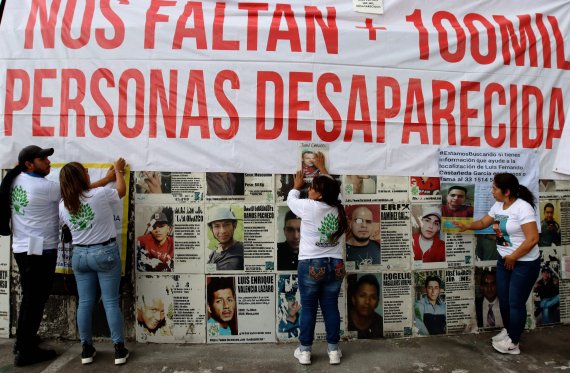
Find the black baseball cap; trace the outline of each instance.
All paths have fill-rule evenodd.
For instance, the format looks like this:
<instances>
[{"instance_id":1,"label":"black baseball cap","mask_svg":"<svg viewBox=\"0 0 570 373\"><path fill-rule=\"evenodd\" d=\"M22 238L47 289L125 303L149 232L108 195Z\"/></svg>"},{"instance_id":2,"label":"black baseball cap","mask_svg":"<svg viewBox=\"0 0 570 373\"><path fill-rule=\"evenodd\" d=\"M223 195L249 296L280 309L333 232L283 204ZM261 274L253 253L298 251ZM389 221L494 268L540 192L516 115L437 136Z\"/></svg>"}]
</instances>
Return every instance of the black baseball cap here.
<instances>
[{"instance_id":1,"label":"black baseball cap","mask_svg":"<svg viewBox=\"0 0 570 373\"><path fill-rule=\"evenodd\" d=\"M36 158L42 158L50 156L54 154L54 149L50 148L42 149L41 147L34 145L29 145L21 150L18 156L18 161L20 165L28 161L32 162Z\"/></svg>"}]
</instances>

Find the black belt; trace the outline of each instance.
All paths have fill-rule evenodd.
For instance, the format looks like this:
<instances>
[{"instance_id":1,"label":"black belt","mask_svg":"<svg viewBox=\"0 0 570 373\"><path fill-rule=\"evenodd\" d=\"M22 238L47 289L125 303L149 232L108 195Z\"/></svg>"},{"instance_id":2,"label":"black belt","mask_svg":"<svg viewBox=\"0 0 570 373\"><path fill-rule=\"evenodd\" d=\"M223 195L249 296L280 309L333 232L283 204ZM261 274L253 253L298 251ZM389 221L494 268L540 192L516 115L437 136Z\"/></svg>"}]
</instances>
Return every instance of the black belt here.
<instances>
[{"instance_id":1,"label":"black belt","mask_svg":"<svg viewBox=\"0 0 570 373\"><path fill-rule=\"evenodd\" d=\"M83 247L87 248L100 245L105 246L116 241L116 238L114 237L112 238L109 239L109 240L98 243L92 244L83 245L79 244L73 245L76 247Z\"/></svg>"}]
</instances>

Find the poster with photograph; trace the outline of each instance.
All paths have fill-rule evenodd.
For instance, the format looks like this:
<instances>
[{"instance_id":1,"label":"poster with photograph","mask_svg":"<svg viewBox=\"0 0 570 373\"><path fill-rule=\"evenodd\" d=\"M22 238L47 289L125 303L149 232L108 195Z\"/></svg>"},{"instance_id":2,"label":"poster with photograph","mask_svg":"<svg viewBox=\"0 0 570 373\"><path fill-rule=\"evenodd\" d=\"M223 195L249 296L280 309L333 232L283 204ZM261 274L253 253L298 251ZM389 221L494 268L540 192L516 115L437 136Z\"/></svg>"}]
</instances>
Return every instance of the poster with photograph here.
<instances>
[{"instance_id":1,"label":"poster with photograph","mask_svg":"<svg viewBox=\"0 0 570 373\"><path fill-rule=\"evenodd\" d=\"M439 203L441 199L440 190L440 178L436 176L437 177L417 176L411 176L409 179L409 200L413 202L435 202Z\"/></svg>"},{"instance_id":2,"label":"poster with photograph","mask_svg":"<svg viewBox=\"0 0 570 373\"><path fill-rule=\"evenodd\" d=\"M474 271L472 267L459 268L449 269L445 271L445 279L446 289L445 287L447 310L447 333L466 333L473 332L477 330L475 307L474 286Z\"/></svg>"},{"instance_id":3,"label":"poster with photograph","mask_svg":"<svg viewBox=\"0 0 570 373\"><path fill-rule=\"evenodd\" d=\"M412 276L412 272L386 272L382 273L382 288L384 319L384 337L408 337L412 335L413 316L412 309L412 291L413 287Z\"/></svg>"},{"instance_id":4,"label":"poster with photograph","mask_svg":"<svg viewBox=\"0 0 570 373\"><path fill-rule=\"evenodd\" d=\"M555 324L560 322L560 306L561 302L560 291L560 275L561 265L560 261L562 248L542 248L540 257L541 265L539 276L534 286L532 295L533 301L533 307L536 326Z\"/></svg>"},{"instance_id":5,"label":"poster with photograph","mask_svg":"<svg viewBox=\"0 0 570 373\"><path fill-rule=\"evenodd\" d=\"M277 276L278 280L277 299L276 321L277 337L280 342L297 342L299 334L299 327L301 307L301 300L299 291L297 274L280 274ZM343 282L339 296L338 302L341 321L340 326L341 339L345 332L345 307L346 301ZM326 340L326 334L323 315L319 307L317 313L315 331L315 339L323 341Z\"/></svg>"},{"instance_id":6,"label":"poster with photograph","mask_svg":"<svg viewBox=\"0 0 570 373\"><path fill-rule=\"evenodd\" d=\"M439 169L442 182L453 184L473 184L475 188L473 196L474 200L474 208L473 219L477 221L487 215L490 209L496 201L493 197L491 191L495 174L508 172L516 175L520 184L528 187L538 201L538 179L539 161L536 151L531 149L505 149L461 147L439 149ZM488 228L474 232L469 230L463 233L493 234L492 226Z\"/></svg>"},{"instance_id":7,"label":"poster with photograph","mask_svg":"<svg viewBox=\"0 0 570 373\"><path fill-rule=\"evenodd\" d=\"M477 324L477 327L481 329L499 329L504 327L504 325L500 311L499 300L497 289L496 268L492 267L488 267L486 268L475 268L475 279L474 283L475 293L475 308Z\"/></svg>"},{"instance_id":8,"label":"poster with photograph","mask_svg":"<svg viewBox=\"0 0 570 373\"><path fill-rule=\"evenodd\" d=\"M195 203L204 200L204 173L188 172L190 173L174 172L148 171L134 171L135 193L135 202L147 204L164 204Z\"/></svg>"},{"instance_id":9,"label":"poster with photograph","mask_svg":"<svg viewBox=\"0 0 570 373\"><path fill-rule=\"evenodd\" d=\"M206 226L207 232L206 255L206 272L211 273L221 271L226 271L243 272L244 268L244 204L211 204L206 206Z\"/></svg>"},{"instance_id":10,"label":"poster with photograph","mask_svg":"<svg viewBox=\"0 0 570 373\"><path fill-rule=\"evenodd\" d=\"M203 273L204 263L203 241L204 217L203 205L199 204L169 205L150 205L138 204L135 209L135 260L137 271L144 272Z\"/></svg>"},{"instance_id":11,"label":"poster with photograph","mask_svg":"<svg viewBox=\"0 0 570 373\"><path fill-rule=\"evenodd\" d=\"M346 267L347 271L364 271L378 269L381 263L380 230L380 206L377 204L356 204L352 205L345 205L345 209L349 227L345 242L346 246Z\"/></svg>"},{"instance_id":12,"label":"poster with photograph","mask_svg":"<svg viewBox=\"0 0 570 373\"><path fill-rule=\"evenodd\" d=\"M558 199L562 198L567 199L570 195L570 180L562 180L544 179L540 179L538 188L539 194L540 199Z\"/></svg>"},{"instance_id":13,"label":"poster with photograph","mask_svg":"<svg viewBox=\"0 0 570 373\"><path fill-rule=\"evenodd\" d=\"M437 270L435 271L418 271L414 272L414 292L415 294L413 312L413 336L424 336L446 334L447 330L447 312L446 293L445 270Z\"/></svg>"},{"instance_id":14,"label":"poster with photograph","mask_svg":"<svg viewBox=\"0 0 570 373\"><path fill-rule=\"evenodd\" d=\"M442 208L442 231L445 233L460 233L459 228L454 225L454 222L469 224L473 222L474 208L475 203L474 202L475 184L455 183L441 182Z\"/></svg>"},{"instance_id":15,"label":"poster with photograph","mask_svg":"<svg viewBox=\"0 0 570 373\"><path fill-rule=\"evenodd\" d=\"M208 343L260 343L275 342L276 338L275 329L275 275L271 274L259 275L211 276L206 276L207 324L206 330Z\"/></svg>"},{"instance_id":16,"label":"poster with photograph","mask_svg":"<svg viewBox=\"0 0 570 373\"><path fill-rule=\"evenodd\" d=\"M329 156L328 158L329 144L301 143L298 146L298 156L297 169L302 171L305 182L310 183L314 177L319 176L323 170L319 170L315 164L316 158L316 154L319 152L324 155L325 163L324 167L328 168L329 164Z\"/></svg>"},{"instance_id":17,"label":"poster with photograph","mask_svg":"<svg viewBox=\"0 0 570 373\"><path fill-rule=\"evenodd\" d=\"M562 242L561 218L560 211L561 213L560 200L552 199L546 200L541 198L538 207L540 214L540 223L541 229L539 235L539 247L543 248L561 246Z\"/></svg>"},{"instance_id":18,"label":"poster with photograph","mask_svg":"<svg viewBox=\"0 0 570 373\"><path fill-rule=\"evenodd\" d=\"M189 274L178 275L152 274L137 274L136 279L136 303L135 308L136 322L135 329L137 342L172 343L206 343L206 323L204 306L205 292L203 275Z\"/></svg>"},{"instance_id":19,"label":"poster with photograph","mask_svg":"<svg viewBox=\"0 0 570 373\"><path fill-rule=\"evenodd\" d=\"M411 212L409 203L383 203L380 205L381 213L381 259L381 267L388 270L394 269L411 270L412 252L410 249L411 237L411 223L410 225Z\"/></svg>"},{"instance_id":20,"label":"poster with photograph","mask_svg":"<svg viewBox=\"0 0 570 373\"><path fill-rule=\"evenodd\" d=\"M294 214L287 206L276 206L277 211L276 226L277 252L276 256L277 262L277 271L281 272L286 271L297 272L300 237L300 231L301 219Z\"/></svg>"},{"instance_id":21,"label":"poster with photograph","mask_svg":"<svg viewBox=\"0 0 570 373\"><path fill-rule=\"evenodd\" d=\"M383 337L384 317L383 303L382 275L379 273L362 273L358 274L348 274L347 279L347 336L351 338L364 339L374 339Z\"/></svg>"},{"instance_id":22,"label":"poster with photograph","mask_svg":"<svg viewBox=\"0 0 570 373\"><path fill-rule=\"evenodd\" d=\"M275 189L275 193L276 203L280 205L285 205L289 191L293 189L294 181L294 174L275 174L274 177ZM301 190L301 198L307 198L307 190Z\"/></svg>"},{"instance_id":23,"label":"poster with photograph","mask_svg":"<svg viewBox=\"0 0 570 373\"><path fill-rule=\"evenodd\" d=\"M242 173L216 172L208 172L206 175L206 200L211 201L211 200L222 201L245 201L245 175Z\"/></svg>"},{"instance_id":24,"label":"poster with photograph","mask_svg":"<svg viewBox=\"0 0 570 373\"><path fill-rule=\"evenodd\" d=\"M441 204L412 204L412 238L411 247L413 258L414 268L447 268L445 235L441 233Z\"/></svg>"}]
</instances>

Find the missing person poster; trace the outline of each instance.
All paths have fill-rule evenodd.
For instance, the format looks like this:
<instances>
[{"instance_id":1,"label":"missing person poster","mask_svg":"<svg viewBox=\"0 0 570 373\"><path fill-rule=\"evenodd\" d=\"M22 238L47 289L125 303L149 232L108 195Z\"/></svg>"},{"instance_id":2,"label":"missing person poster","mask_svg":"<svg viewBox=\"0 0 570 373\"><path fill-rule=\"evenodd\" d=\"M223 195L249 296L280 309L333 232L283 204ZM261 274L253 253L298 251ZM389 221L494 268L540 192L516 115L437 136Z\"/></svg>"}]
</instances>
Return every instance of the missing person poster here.
<instances>
[{"instance_id":1,"label":"missing person poster","mask_svg":"<svg viewBox=\"0 0 570 373\"><path fill-rule=\"evenodd\" d=\"M345 210L349 225L349 229L345 239L346 249L346 267L347 271L363 271L379 269L381 262L380 227L381 227L380 216L380 206L377 204L355 204L353 205L345 205Z\"/></svg>"},{"instance_id":2,"label":"missing person poster","mask_svg":"<svg viewBox=\"0 0 570 373\"><path fill-rule=\"evenodd\" d=\"M207 322L206 330L208 343L237 343L241 342L250 343L275 342L276 338L275 329L275 275L271 274L258 275L212 276L206 276Z\"/></svg>"},{"instance_id":3,"label":"missing person poster","mask_svg":"<svg viewBox=\"0 0 570 373\"><path fill-rule=\"evenodd\" d=\"M365 175L344 175L342 183L343 187L342 192L346 202L376 202L379 198L377 184L377 176Z\"/></svg>"},{"instance_id":4,"label":"missing person poster","mask_svg":"<svg viewBox=\"0 0 570 373\"><path fill-rule=\"evenodd\" d=\"M412 273L408 271L402 272L385 272L381 274L382 284L382 291L384 318L384 337L407 337L412 335L413 314L412 311L412 291L413 287L412 278Z\"/></svg>"},{"instance_id":5,"label":"missing person poster","mask_svg":"<svg viewBox=\"0 0 570 373\"><path fill-rule=\"evenodd\" d=\"M409 202L409 191L410 183L408 177L400 176L377 176L378 202Z\"/></svg>"},{"instance_id":6,"label":"missing person poster","mask_svg":"<svg viewBox=\"0 0 570 373\"><path fill-rule=\"evenodd\" d=\"M298 342L300 322L300 315L302 306L299 289L297 274L278 274L278 279L276 319L277 338L281 342ZM346 301L343 282L338 300L338 304L341 322L340 323L340 329L341 339L345 332L345 307ZM323 315L319 307L316 318L315 335L315 340L326 340L326 334Z\"/></svg>"},{"instance_id":7,"label":"missing person poster","mask_svg":"<svg viewBox=\"0 0 570 373\"><path fill-rule=\"evenodd\" d=\"M347 277L347 328L346 335L351 338L366 339L371 339L382 338L384 335L384 314L382 296L382 275L379 273L363 273L359 274L349 274Z\"/></svg>"},{"instance_id":8,"label":"missing person poster","mask_svg":"<svg viewBox=\"0 0 570 373\"><path fill-rule=\"evenodd\" d=\"M474 293L474 288L473 284L474 278L474 271L472 267L459 268L449 269L445 271L445 282L446 286L445 291L445 296L447 307L447 333L466 333L471 332L477 329L475 320Z\"/></svg>"},{"instance_id":9,"label":"missing person poster","mask_svg":"<svg viewBox=\"0 0 570 373\"><path fill-rule=\"evenodd\" d=\"M497 288L496 267L488 267L486 268L475 268L475 278L474 282L475 294L475 308L477 324L477 327L481 329L500 329L504 327L504 323L501 315Z\"/></svg>"},{"instance_id":10,"label":"missing person poster","mask_svg":"<svg viewBox=\"0 0 570 373\"><path fill-rule=\"evenodd\" d=\"M393 269L404 269L411 270L412 251L410 250L411 234L411 226L410 222L411 216L410 203L380 203L381 226L380 224L381 231L380 235L381 241L381 267L388 270Z\"/></svg>"},{"instance_id":11,"label":"missing person poster","mask_svg":"<svg viewBox=\"0 0 570 373\"><path fill-rule=\"evenodd\" d=\"M455 268L459 267L472 266L474 257L473 252L474 242L475 240L474 235L446 234L445 249L446 247L446 260L449 268Z\"/></svg>"},{"instance_id":12,"label":"missing person poster","mask_svg":"<svg viewBox=\"0 0 570 373\"><path fill-rule=\"evenodd\" d=\"M433 270L431 271L418 271L414 272L414 289L413 324L413 336L419 336L439 335L447 333L447 295L445 277L445 270Z\"/></svg>"},{"instance_id":13,"label":"missing person poster","mask_svg":"<svg viewBox=\"0 0 570 373\"><path fill-rule=\"evenodd\" d=\"M506 149L459 147L439 149L439 167L441 181L447 185L456 184L463 185L469 194L470 185L474 185L473 206L473 220L477 221L487 215L490 209L495 202L491 192L494 174L507 172L514 174L518 179L520 184L526 186L535 196L538 201L538 181L539 161L536 151L529 149ZM444 232L452 232L457 233L459 229L447 224L444 228ZM493 233L492 227L475 233ZM465 211L469 207L466 201L461 209Z\"/></svg>"},{"instance_id":14,"label":"missing person poster","mask_svg":"<svg viewBox=\"0 0 570 373\"><path fill-rule=\"evenodd\" d=\"M137 271L142 272L202 273L204 266L203 237L204 221L204 215L203 204L151 205L138 204L135 209L135 260Z\"/></svg>"},{"instance_id":15,"label":"missing person poster","mask_svg":"<svg viewBox=\"0 0 570 373\"><path fill-rule=\"evenodd\" d=\"M135 202L149 204L167 204L190 203L201 202L204 198L204 173L187 172L189 173L175 172L145 171L137 171L134 173L135 191Z\"/></svg>"},{"instance_id":16,"label":"missing person poster","mask_svg":"<svg viewBox=\"0 0 570 373\"><path fill-rule=\"evenodd\" d=\"M411 209L411 220L412 228L411 249L413 257L413 268L417 269L440 268L447 268L445 235L441 231L441 204L424 203L422 204L412 204Z\"/></svg>"},{"instance_id":17,"label":"missing person poster","mask_svg":"<svg viewBox=\"0 0 570 373\"><path fill-rule=\"evenodd\" d=\"M136 336L138 342L173 343L206 343L206 322L203 301L205 294L203 275L189 274L180 275L150 274L138 274L136 278Z\"/></svg>"},{"instance_id":18,"label":"missing person poster","mask_svg":"<svg viewBox=\"0 0 570 373\"><path fill-rule=\"evenodd\" d=\"M230 205L216 204L209 204L207 208L207 255L206 272L211 273L222 271L247 272L267 272L274 271L275 263L275 204L234 204Z\"/></svg>"}]
</instances>

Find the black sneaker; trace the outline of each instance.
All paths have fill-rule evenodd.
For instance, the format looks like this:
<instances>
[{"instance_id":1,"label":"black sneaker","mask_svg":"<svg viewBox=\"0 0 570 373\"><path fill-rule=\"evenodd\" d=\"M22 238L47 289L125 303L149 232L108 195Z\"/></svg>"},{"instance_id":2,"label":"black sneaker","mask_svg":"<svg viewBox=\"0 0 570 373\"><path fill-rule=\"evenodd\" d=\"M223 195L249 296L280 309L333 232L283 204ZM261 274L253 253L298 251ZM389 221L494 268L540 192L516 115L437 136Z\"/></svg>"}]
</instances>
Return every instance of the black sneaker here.
<instances>
[{"instance_id":1,"label":"black sneaker","mask_svg":"<svg viewBox=\"0 0 570 373\"><path fill-rule=\"evenodd\" d=\"M115 349L115 365L121 365L126 363L129 356L129 350L125 348L124 343L118 343L114 345Z\"/></svg>"},{"instance_id":2,"label":"black sneaker","mask_svg":"<svg viewBox=\"0 0 570 373\"><path fill-rule=\"evenodd\" d=\"M34 347L35 347L39 346L42 342L41 338L37 335L36 334L33 338L32 343ZM20 349L20 345L17 340L15 341L13 348L13 353L14 355L18 354L18 353Z\"/></svg>"},{"instance_id":3,"label":"black sneaker","mask_svg":"<svg viewBox=\"0 0 570 373\"><path fill-rule=\"evenodd\" d=\"M18 367L26 366L53 359L57 357L56 351L49 349L48 350L37 347L31 350L19 350L14 359L14 365Z\"/></svg>"},{"instance_id":4,"label":"black sneaker","mask_svg":"<svg viewBox=\"0 0 570 373\"><path fill-rule=\"evenodd\" d=\"M95 357L96 355L96 350L93 346L92 344L84 343L82 346L81 363L84 364L89 364L93 362L94 355Z\"/></svg>"}]
</instances>

